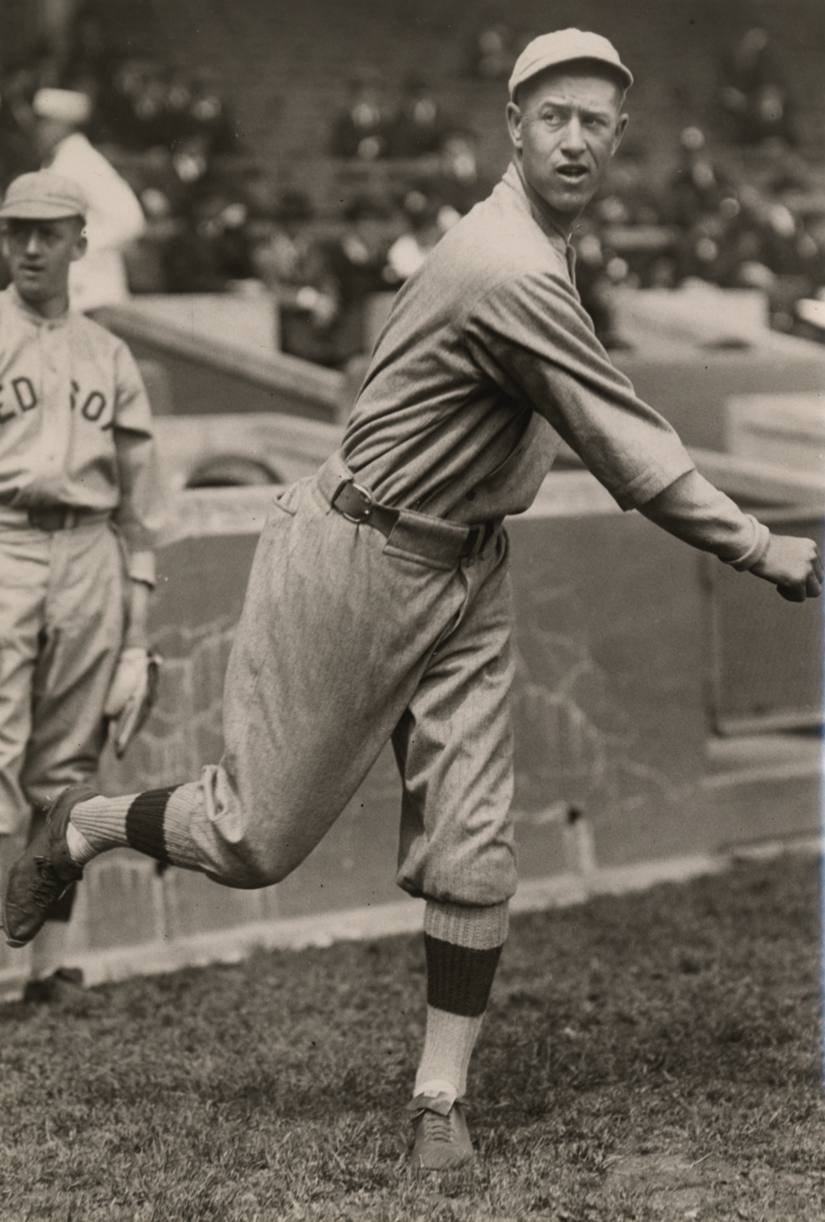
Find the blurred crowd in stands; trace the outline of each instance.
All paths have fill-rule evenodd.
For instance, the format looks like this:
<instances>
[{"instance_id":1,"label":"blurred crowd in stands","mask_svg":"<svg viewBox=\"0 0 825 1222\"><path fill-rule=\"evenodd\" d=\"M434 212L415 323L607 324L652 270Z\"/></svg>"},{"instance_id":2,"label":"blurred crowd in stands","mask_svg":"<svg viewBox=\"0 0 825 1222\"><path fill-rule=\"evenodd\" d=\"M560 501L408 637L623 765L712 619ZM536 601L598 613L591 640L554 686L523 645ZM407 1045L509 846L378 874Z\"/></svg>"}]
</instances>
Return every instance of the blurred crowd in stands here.
<instances>
[{"instance_id":1,"label":"blurred crowd in stands","mask_svg":"<svg viewBox=\"0 0 825 1222\"><path fill-rule=\"evenodd\" d=\"M455 221L491 188L478 171L475 134L455 121L424 77L411 77L389 96L379 71L364 71L354 79L318 155L340 167L338 210L298 189L277 189L240 138L232 111L213 74L115 54L97 6L80 6L68 45L58 59L46 46L4 69L0 85L0 190L16 175L44 163L44 89L53 98L86 97L88 106L74 125L130 186L143 214L144 232L124 250L131 292L272 291L277 301L279 343L283 350L338 369L363 350L369 327L364 315L372 298L393 293ZM611 307L616 286L677 287L692 278L764 292L772 327L821 340L825 335L825 181L822 168L800 153L792 97L763 30L749 30L720 69L714 129L687 124L679 135L668 180L652 172L644 149L632 146L618 155L609 182L577 227L578 287L605 344L620 345ZM480 80L504 80L529 34L497 26L479 31L466 70Z\"/></svg>"}]
</instances>

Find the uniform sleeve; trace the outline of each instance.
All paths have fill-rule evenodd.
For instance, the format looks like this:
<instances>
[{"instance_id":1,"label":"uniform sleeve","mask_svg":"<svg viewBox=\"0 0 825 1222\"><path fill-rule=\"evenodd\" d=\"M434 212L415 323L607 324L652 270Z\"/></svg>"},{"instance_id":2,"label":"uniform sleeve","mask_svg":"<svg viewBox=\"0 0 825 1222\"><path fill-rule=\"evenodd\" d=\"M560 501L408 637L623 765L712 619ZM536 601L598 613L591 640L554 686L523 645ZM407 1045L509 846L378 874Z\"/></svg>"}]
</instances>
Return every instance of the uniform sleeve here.
<instances>
[{"instance_id":1,"label":"uniform sleeve","mask_svg":"<svg viewBox=\"0 0 825 1222\"><path fill-rule=\"evenodd\" d=\"M506 393L528 403L543 415L624 510L641 506L695 466L671 425L637 397L629 380L612 365L569 281L560 272L516 275L499 284L469 313L463 332L472 358Z\"/></svg>"},{"instance_id":2,"label":"uniform sleeve","mask_svg":"<svg viewBox=\"0 0 825 1222\"><path fill-rule=\"evenodd\" d=\"M116 402L113 425L120 486L120 501L114 516L125 541L129 558L128 564L130 577L154 585L155 575L153 547L166 519L168 507L166 485L160 466L152 425L151 411L145 388L134 360L125 345L118 345L115 352L116 372Z\"/></svg>"},{"instance_id":3,"label":"uniform sleeve","mask_svg":"<svg viewBox=\"0 0 825 1222\"><path fill-rule=\"evenodd\" d=\"M637 397L629 380L612 365L571 285L561 275L512 279L489 294L468 319L466 334L475 361L508 392L527 399L551 424L624 509L636 507L657 525L691 545L714 554L737 569L749 569L763 556L768 544L770 531L700 475L671 425Z\"/></svg>"},{"instance_id":4,"label":"uniform sleeve","mask_svg":"<svg viewBox=\"0 0 825 1222\"><path fill-rule=\"evenodd\" d=\"M751 515L743 513L733 501L694 470L681 477L656 497L641 507L641 512L653 522L670 533L700 549L711 552L739 571L751 569L763 556L770 540L769 529Z\"/></svg>"}]
</instances>

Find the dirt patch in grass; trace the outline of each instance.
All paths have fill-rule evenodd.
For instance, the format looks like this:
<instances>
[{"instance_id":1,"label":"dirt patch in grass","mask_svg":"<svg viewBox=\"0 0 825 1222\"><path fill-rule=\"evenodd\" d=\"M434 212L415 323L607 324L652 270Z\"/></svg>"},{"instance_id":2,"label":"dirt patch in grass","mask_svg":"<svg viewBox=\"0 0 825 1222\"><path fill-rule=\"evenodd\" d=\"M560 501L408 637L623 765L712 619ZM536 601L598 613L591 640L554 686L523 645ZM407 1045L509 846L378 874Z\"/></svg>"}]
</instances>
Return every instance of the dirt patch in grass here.
<instances>
[{"instance_id":1,"label":"dirt patch in grass","mask_svg":"<svg viewBox=\"0 0 825 1222\"><path fill-rule=\"evenodd\" d=\"M404 1112L423 1035L425 964L419 936L303 951L261 953L242 964L190 970L67 994L53 1004L0 1006L0 1217L5 1222L292 1222L453 1220L598 1222L754 1219L764 1222L819 1222L825 1214L825 1133L819 1046L819 869L813 856L791 855L773 861L740 863L724 874L514 919L471 1074L470 1121L479 1156L471 1175L414 1181L406 1173L409 1127Z\"/></svg>"}]
</instances>

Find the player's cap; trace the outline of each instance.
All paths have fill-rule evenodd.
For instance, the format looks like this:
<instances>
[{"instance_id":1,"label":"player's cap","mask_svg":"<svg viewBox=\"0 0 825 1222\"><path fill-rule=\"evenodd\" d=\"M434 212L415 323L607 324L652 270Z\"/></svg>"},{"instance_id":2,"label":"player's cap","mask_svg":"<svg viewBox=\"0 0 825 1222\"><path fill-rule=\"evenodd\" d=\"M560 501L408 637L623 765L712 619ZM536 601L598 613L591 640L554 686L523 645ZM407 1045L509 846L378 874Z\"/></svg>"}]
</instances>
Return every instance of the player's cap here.
<instances>
[{"instance_id":1,"label":"player's cap","mask_svg":"<svg viewBox=\"0 0 825 1222\"><path fill-rule=\"evenodd\" d=\"M596 61L610 66L623 82L626 88L632 86L634 78L628 68L624 65L612 44L603 36L573 28L569 28L538 36L529 43L517 58L509 82L509 98L513 99L517 88L527 80L550 67L581 60Z\"/></svg>"},{"instance_id":2,"label":"player's cap","mask_svg":"<svg viewBox=\"0 0 825 1222\"><path fill-rule=\"evenodd\" d=\"M85 219L88 209L88 202L82 188L74 181L48 169L23 174L14 180L8 187L0 209L0 219L55 220L78 216Z\"/></svg>"},{"instance_id":3,"label":"player's cap","mask_svg":"<svg viewBox=\"0 0 825 1222\"><path fill-rule=\"evenodd\" d=\"M43 87L36 92L32 101L32 110L37 118L60 121L75 126L81 126L91 118L92 106L90 97L85 93L78 91L49 87Z\"/></svg>"}]
</instances>

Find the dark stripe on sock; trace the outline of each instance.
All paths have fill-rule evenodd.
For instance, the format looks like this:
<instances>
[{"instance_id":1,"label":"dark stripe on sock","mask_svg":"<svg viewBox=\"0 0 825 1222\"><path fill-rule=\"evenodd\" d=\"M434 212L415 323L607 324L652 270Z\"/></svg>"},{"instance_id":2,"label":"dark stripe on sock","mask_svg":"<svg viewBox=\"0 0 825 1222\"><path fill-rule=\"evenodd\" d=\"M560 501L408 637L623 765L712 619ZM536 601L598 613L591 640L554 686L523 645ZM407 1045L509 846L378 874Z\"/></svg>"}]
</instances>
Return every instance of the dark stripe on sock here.
<instances>
[{"instance_id":1,"label":"dark stripe on sock","mask_svg":"<svg viewBox=\"0 0 825 1222\"><path fill-rule=\"evenodd\" d=\"M424 934L427 963L427 1000L429 1005L447 1012L465 1017L477 1017L485 1013L502 946L481 950L467 948Z\"/></svg>"},{"instance_id":2,"label":"dark stripe on sock","mask_svg":"<svg viewBox=\"0 0 825 1222\"><path fill-rule=\"evenodd\" d=\"M167 850L164 829L164 816L169 796L178 786L167 788L144 792L137 796L127 812L125 826L127 843L137 851L168 864L172 864Z\"/></svg>"}]
</instances>

